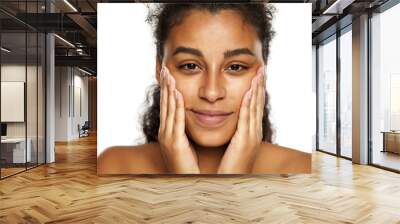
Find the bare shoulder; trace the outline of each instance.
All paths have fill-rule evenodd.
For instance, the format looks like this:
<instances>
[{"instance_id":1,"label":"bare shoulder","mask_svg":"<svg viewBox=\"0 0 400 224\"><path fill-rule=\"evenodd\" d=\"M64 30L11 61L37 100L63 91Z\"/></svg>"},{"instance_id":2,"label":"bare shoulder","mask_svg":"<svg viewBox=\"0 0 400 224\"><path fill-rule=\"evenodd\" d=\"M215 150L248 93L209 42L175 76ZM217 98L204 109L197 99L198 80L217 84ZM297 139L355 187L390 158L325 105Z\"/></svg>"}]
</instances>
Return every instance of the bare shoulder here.
<instances>
[{"instance_id":1,"label":"bare shoulder","mask_svg":"<svg viewBox=\"0 0 400 224\"><path fill-rule=\"evenodd\" d=\"M311 153L308 153L297 150L268 143L262 143L262 146L259 152L256 160L253 167L253 173L273 173L277 174L296 173L311 173L311 161L312 157Z\"/></svg>"},{"instance_id":2,"label":"bare shoulder","mask_svg":"<svg viewBox=\"0 0 400 224\"><path fill-rule=\"evenodd\" d=\"M97 161L97 172L99 175L118 174L155 174L166 173L166 169L160 152L159 143L151 143L135 146L116 146L110 147L100 154Z\"/></svg>"}]
</instances>

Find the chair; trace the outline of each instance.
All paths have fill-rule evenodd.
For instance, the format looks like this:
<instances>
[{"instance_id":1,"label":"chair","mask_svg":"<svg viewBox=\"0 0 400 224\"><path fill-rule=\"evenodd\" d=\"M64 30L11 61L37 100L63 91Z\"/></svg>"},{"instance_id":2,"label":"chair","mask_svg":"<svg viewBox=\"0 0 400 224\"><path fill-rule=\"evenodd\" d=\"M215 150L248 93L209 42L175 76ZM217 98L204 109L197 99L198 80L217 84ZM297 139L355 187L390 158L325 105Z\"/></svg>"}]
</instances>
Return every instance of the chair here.
<instances>
[{"instance_id":1,"label":"chair","mask_svg":"<svg viewBox=\"0 0 400 224\"><path fill-rule=\"evenodd\" d=\"M83 137L87 137L89 134L90 124L89 126L89 121L85 121L85 122L80 128L80 125L78 125L79 134L79 138Z\"/></svg>"}]
</instances>

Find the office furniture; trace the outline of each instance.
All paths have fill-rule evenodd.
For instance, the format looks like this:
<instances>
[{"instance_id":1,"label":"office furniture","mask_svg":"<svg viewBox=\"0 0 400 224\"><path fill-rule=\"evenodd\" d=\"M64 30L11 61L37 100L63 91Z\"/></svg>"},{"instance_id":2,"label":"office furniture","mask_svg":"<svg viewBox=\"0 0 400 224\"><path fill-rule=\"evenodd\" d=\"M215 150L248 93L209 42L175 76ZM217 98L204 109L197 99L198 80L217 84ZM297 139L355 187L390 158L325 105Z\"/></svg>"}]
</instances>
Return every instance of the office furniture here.
<instances>
[{"instance_id":1,"label":"office furniture","mask_svg":"<svg viewBox=\"0 0 400 224\"><path fill-rule=\"evenodd\" d=\"M88 132L90 128L89 121L85 121L84 125L80 127L80 125L78 125L79 137L79 138L82 137L86 137L90 134Z\"/></svg>"},{"instance_id":2,"label":"office furniture","mask_svg":"<svg viewBox=\"0 0 400 224\"><path fill-rule=\"evenodd\" d=\"M384 134L383 135L383 148L382 152L390 152L400 154L400 131L385 131L380 133Z\"/></svg>"},{"instance_id":3,"label":"office furniture","mask_svg":"<svg viewBox=\"0 0 400 224\"><path fill-rule=\"evenodd\" d=\"M6 161L3 163L12 164L18 164L27 162L31 162L32 153L31 152L32 140L29 138L26 139L27 144L26 151L25 150L25 138L7 138L5 139L1 139L1 150L2 148L1 156L3 161Z\"/></svg>"}]
</instances>

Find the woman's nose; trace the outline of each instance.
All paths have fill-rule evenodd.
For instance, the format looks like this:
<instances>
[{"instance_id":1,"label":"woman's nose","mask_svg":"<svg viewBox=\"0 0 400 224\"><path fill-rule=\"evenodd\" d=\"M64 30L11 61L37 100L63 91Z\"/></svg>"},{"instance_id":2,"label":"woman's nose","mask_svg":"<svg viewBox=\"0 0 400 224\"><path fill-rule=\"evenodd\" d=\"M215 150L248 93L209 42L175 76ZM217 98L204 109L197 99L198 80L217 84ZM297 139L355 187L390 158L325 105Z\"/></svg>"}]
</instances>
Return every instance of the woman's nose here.
<instances>
[{"instance_id":1,"label":"woman's nose","mask_svg":"<svg viewBox=\"0 0 400 224\"><path fill-rule=\"evenodd\" d=\"M208 102L213 103L224 98L226 94L225 84L223 79L222 74L221 74L214 72L213 73L209 73L204 75L203 77L202 84L199 90L199 94L200 98L201 98L208 101Z\"/></svg>"}]
</instances>

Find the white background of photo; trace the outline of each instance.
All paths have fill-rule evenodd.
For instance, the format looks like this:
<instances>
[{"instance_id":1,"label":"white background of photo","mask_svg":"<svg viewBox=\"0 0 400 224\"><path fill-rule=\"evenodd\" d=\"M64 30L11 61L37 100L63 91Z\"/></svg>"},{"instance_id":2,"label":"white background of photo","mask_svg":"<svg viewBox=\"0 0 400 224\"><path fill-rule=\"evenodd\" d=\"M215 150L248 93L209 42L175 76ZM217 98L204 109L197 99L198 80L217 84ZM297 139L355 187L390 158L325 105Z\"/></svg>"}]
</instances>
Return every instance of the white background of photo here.
<instances>
[{"instance_id":1,"label":"white background of photo","mask_svg":"<svg viewBox=\"0 0 400 224\"><path fill-rule=\"evenodd\" d=\"M139 117L142 111L147 87L156 83L155 74L155 47L151 27L146 23L147 9L145 4L133 3L99 3L98 8L98 77L98 130L97 155L110 146L117 146L137 145L144 141L140 126ZM315 132L315 93L313 88L312 67L311 18L311 3L301 3L291 4L279 3L275 4L276 12L273 21L273 28L276 34L272 42L270 55L267 68L267 89L270 95L271 118L275 131L274 143L310 153L312 151Z\"/></svg>"}]
</instances>

